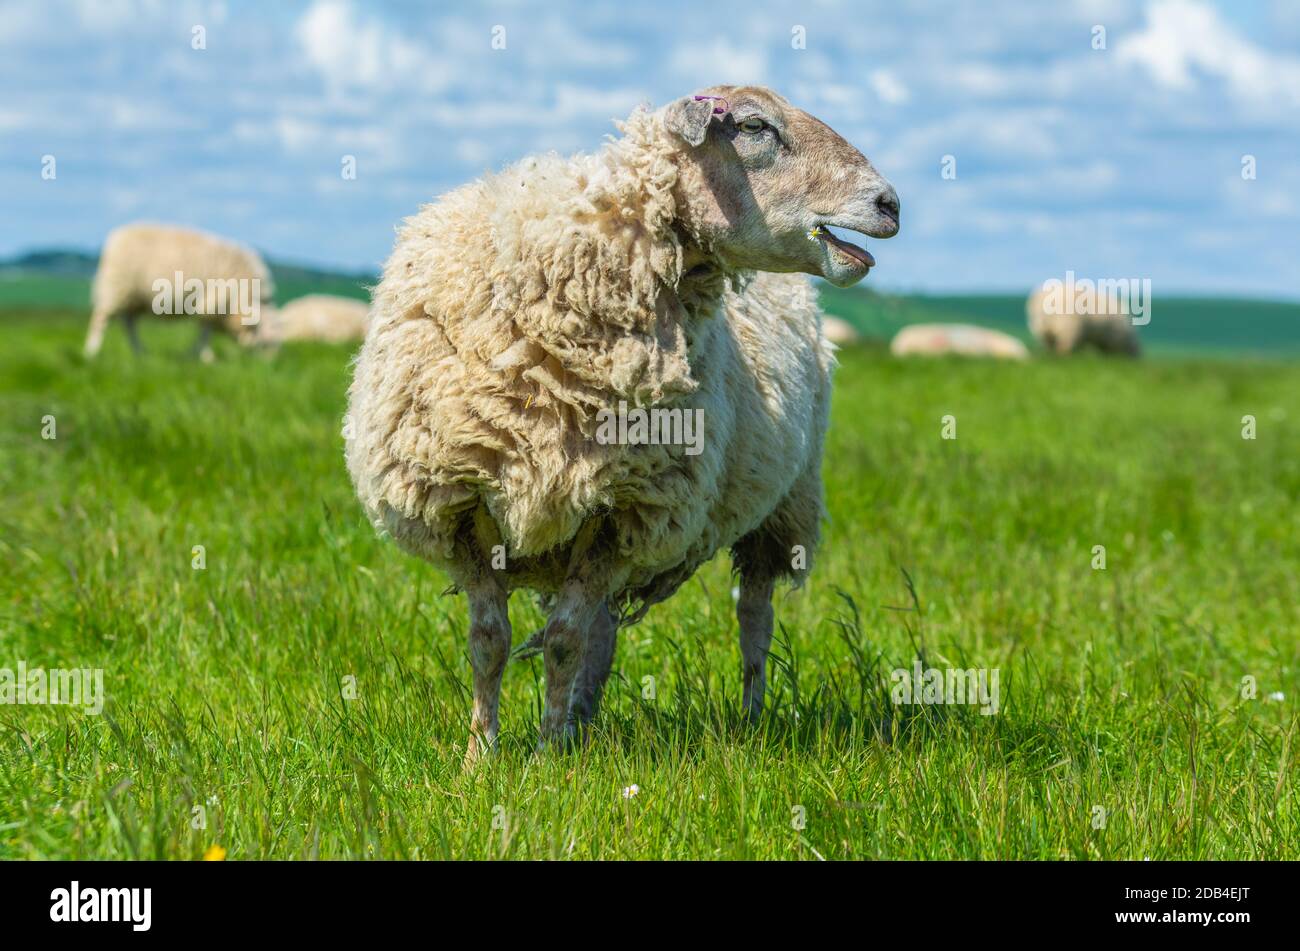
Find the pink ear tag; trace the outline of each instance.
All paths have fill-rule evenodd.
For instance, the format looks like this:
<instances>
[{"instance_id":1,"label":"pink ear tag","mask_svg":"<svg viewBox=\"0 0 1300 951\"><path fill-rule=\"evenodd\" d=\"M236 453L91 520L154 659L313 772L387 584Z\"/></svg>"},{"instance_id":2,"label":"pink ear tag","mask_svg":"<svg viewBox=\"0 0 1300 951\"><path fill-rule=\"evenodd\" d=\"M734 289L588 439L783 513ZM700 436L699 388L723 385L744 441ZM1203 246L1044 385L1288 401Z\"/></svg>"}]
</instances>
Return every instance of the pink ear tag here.
<instances>
[{"instance_id":1,"label":"pink ear tag","mask_svg":"<svg viewBox=\"0 0 1300 951\"><path fill-rule=\"evenodd\" d=\"M696 101L714 100L721 103L721 106L715 106L713 109L713 115L723 115L729 112L729 106L725 97L702 95L697 95L692 98Z\"/></svg>"}]
</instances>

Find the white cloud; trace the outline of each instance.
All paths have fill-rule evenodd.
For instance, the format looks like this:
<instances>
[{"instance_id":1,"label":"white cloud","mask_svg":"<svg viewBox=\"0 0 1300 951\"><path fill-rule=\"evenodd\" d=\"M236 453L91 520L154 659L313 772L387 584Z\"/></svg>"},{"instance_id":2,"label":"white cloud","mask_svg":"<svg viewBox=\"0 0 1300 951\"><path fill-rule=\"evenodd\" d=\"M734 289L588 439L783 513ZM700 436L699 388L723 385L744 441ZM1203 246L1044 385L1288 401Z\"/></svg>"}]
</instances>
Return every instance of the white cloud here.
<instances>
[{"instance_id":1,"label":"white cloud","mask_svg":"<svg viewBox=\"0 0 1300 951\"><path fill-rule=\"evenodd\" d=\"M1037 62L1017 63L973 61L936 62L926 75L932 86L937 84L948 95L987 99L1043 99L1070 100L1082 94L1095 100L1103 87L1117 85L1115 71L1109 68L1109 52L1089 50L1081 53L1072 53Z\"/></svg>"},{"instance_id":2,"label":"white cloud","mask_svg":"<svg viewBox=\"0 0 1300 951\"><path fill-rule=\"evenodd\" d=\"M625 67L633 60L633 52L627 45L604 37L595 37L578 33L566 18L549 18L525 37L524 55L532 65L596 68Z\"/></svg>"},{"instance_id":3,"label":"white cloud","mask_svg":"<svg viewBox=\"0 0 1300 951\"><path fill-rule=\"evenodd\" d=\"M309 62L332 88L363 87L373 88L412 81L426 89L442 88L449 78L448 71L441 65L445 60L377 20L363 18L349 0L318 0L303 15L295 26L294 33Z\"/></svg>"},{"instance_id":4,"label":"white cloud","mask_svg":"<svg viewBox=\"0 0 1300 951\"><path fill-rule=\"evenodd\" d=\"M649 100L644 90L626 87L604 88L561 83L556 92L554 111L548 114L549 118L566 121L576 118L615 119L625 119L639 103Z\"/></svg>"},{"instance_id":5,"label":"white cloud","mask_svg":"<svg viewBox=\"0 0 1300 951\"><path fill-rule=\"evenodd\" d=\"M0 131L12 131L36 124L29 113L6 109L0 111Z\"/></svg>"},{"instance_id":6,"label":"white cloud","mask_svg":"<svg viewBox=\"0 0 1300 951\"><path fill-rule=\"evenodd\" d=\"M138 132L142 130L177 129L195 130L202 127L200 121L195 117L174 109L164 102L156 98L146 100L120 95L89 95L88 99L95 104L94 111L101 119L117 131Z\"/></svg>"},{"instance_id":7,"label":"white cloud","mask_svg":"<svg viewBox=\"0 0 1300 951\"><path fill-rule=\"evenodd\" d=\"M458 160L467 165L479 166L490 162L495 154L492 146L488 143L476 138L461 138L455 141L453 150Z\"/></svg>"},{"instance_id":8,"label":"white cloud","mask_svg":"<svg viewBox=\"0 0 1300 951\"><path fill-rule=\"evenodd\" d=\"M1145 70L1158 85L1177 91L1192 91L1195 87L1198 73L1221 80L1235 96L1244 101L1261 102L1282 100L1300 104L1300 59L1272 53L1248 41L1223 20L1214 8L1198 0L1159 0L1149 8L1145 27L1140 32L1124 37L1116 47L1116 53L1121 62L1133 64Z\"/></svg>"},{"instance_id":9,"label":"white cloud","mask_svg":"<svg viewBox=\"0 0 1300 951\"><path fill-rule=\"evenodd\" d=\"M156 15L162 6L155 0L147 3L134 2L134 0L74 0L73 11L79 25L84 29L95 32L119 30L139 22L141 18Z\"/></svg>"},{"instance_id":10,"label":"white cloud","mask_svg":"<svg viewBox=\"0 0 1300 951\"><path fill-rule=\"evenodd\" d=\"M49 31L50 25L47 17L43 17L40 9L37 5L16 0L0 4L0 46L11 45L17 47Z\"/></svg>"},{"instance_id":11,"label":"white cloud","mask_svg":"<svg viewBox=\"0 0 1300 951\"><path fill-rule=\"evenodd\" d=\"M994 184L996 192L1001 195L1016 195L1037 201L1041 196L1068 193L1075 196L1089 195L1096 196L1104 194L1121 181L1119 170L1113 162L1103 159L1099 159L1081 163L1050 162L1039 166L1036 171L1020 170L1004 176Z\"/></svg>"},{"instance_id":12,"label":"white cloud","mask_svg":"<svg viewBox=\"0 0 1300 951\"><path fill-rule=\"evenodd\" d=\"M1075 0L1073 6L1076 17L1085 20L1090 20L1096 24L1112 23L1123 19L1132 9L1131 0Z\"/></svg>"},{"instance_id":13,"label":"white cloud","mask_svg":"<svg viewBox=\"0 0 1300 951\"><path fill-rule=\"evenodd\" d=\"M955 88L968 91L979 96L995 96L1005 94L1015 89L1015 84L1009 71L983 62L954 64L949 68Z\"/></svg>"},{"instance_id":14,"label":"white cloud","mask_svg":"<svg viewBox=\"0 0 1300 951\"><path fill-rule=\"evenodd\" d=\"M671 56L668 64L671 71L689 80L696 89L721 84L761 84L765 82L768 70L766 55L760 47L752 46L743 48L725 37L719 36L707 43L688 43L678 47Z\"/></svg>"},{"instance_id":15,"label":"white cloud","mask_svg":"<svg viewBox=\"0 0 1300 951\"><path fill-rule=\"evenodd\" d=\"M409 116L417 121L457 129L490 130L518 140L518 130L550 128L565 132L581 127L584 121L597 124L602 130L613 132L609 120L626 118L637 105L651 99L645 91L637 88L616 86L608 88L583 84L562 82L555 85L554 94L545 99L518 97L487 97L466 103L433 101L419 105ZM587 142L592 146L599 144L599 135Z\"/></svg>"},{"instance_id":16,"label":"white cloud","mask_svg":"<svg viewBox=\"0 0 1300 951\"><path fill-rule=\"evenodd\" d=\"M887 69L880 68L873 71L868 78L874 92L881 101L890 105L900 104L907 101L910 97L909 90L893 72Z\"/></svg>"},{"instance_id":17,"label":"white cloud","mask_svg":"<svg viewBox=\"0 0 1300 951\"><path fill-rule=\"evenodd\" d=\"M1300 185L1300 174L1287 169L1269 169L1267 174L1260 179L1248 180L1242 179L1240 174L1230 174L1222 190L1222 213L1244 219L1272 218L1295 219L1300 216L1300 201L1296 197L1297 189Z\"/></svg>"},{"instance_id":18,"label":"white cloud","mask_svg":"<svg viewBox=\"0 0 1300 951\"><path fill-rule=\"evenodd\" d=\"M295 115L281 114L266 120L242 120L233 125L232 134L242 143L264 146L274 142L286 153L297 156L314 155L334 161L345 153L366 156L368 168L388 167L396 156L401 154L400 142L391 128L374 125L335 125Z\"/></svg>"},{"instance_id":19,"label":"white cloud","mask_svg":"<svg viewBox=\"0 0 1300 951\"><path fill-rule=\"evenodd\" d=\"M949 115L924 123L917 123L900 134L887 140L878 158L882 168L912 166L938 169L942 156L949 154L956 156L959 171L969 158L1004 165L1057 160L1070 143L1071 126L1066 112L1058 108L1033 107L1029 108L1003 107L984 109L967 108L958 115Z\"/></svg>"}]
</instances>

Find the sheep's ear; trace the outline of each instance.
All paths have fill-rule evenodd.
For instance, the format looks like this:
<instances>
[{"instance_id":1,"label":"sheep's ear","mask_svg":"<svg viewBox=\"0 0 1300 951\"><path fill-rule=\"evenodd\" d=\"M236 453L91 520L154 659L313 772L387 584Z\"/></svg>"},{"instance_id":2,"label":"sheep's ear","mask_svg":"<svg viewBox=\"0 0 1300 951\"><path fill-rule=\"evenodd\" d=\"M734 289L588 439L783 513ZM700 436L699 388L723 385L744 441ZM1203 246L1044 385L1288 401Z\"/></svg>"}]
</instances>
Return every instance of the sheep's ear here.
<instances>
[{"instance_id":1,"label":"sheep's ear","mask_svg":"<svg viewBox=\"0 0 1300 951\"><path fill-rule=\"evenodd\" d=\"M714 114L715 101L711 99L696 99L692 97L684 97L673 102L665 110L665 124L667 129L676 134L693 147L702 144L706 136L709 124Z\"/></svg>"}]
</instances>

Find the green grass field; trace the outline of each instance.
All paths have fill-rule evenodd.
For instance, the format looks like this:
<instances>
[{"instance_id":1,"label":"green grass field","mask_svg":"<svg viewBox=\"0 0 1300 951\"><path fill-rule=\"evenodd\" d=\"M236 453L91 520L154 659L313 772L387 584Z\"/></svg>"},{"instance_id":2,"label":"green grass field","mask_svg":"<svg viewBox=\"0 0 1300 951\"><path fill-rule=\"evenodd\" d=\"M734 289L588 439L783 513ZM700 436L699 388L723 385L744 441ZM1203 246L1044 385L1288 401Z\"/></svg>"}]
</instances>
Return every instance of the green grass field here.
<instances>
[{"instance_id":1,"label":"green grass field","mask_svg":"<svg viewBox=\"0 0 1300 951\"><path fill-rule=\"evenodd\" d=\"M185 359L190 328L150 328L145 358L133 360L118 327L94 366L80 359L84 313L44 310L0 316L0 667L102 667L107 700L102 716L56 706L0 706L0 858L199 858L214 843L243 858L1300 858L1300 637L1300 364L1266 359L1038 360L1025 365L893 361L871 348L842 355L825 467L830 518L818 567L806 589L779 597L767 721L752 730L739 721L740 668L728 563L721 557L620 639L614 677L592 743L574 754L533 756L541 699L541 660L514 663L505 676L502 749L483 770L461 773L469 710L464 598L441 595L447 579L375 536L359 511L342 464L340 429L349 352L324 346L286 347L274 360L224 347L211 367ZM889 671L923 657L926 665L998 669L1001 695L996 716L958 705L896 707L889 697ZM517 638L540 620L532 601L518 594L511 605ZM956 440L941 439L942 417L956 417ZM1244 415L1256 418L1257 439L1242 439ZM57 439L41 438L45 416L54 416ZM1106 569L1093 570L1095 545L1105 546ZM206 568L192 568L194 546L204 546Z\"/></svg>"}]
</instances>

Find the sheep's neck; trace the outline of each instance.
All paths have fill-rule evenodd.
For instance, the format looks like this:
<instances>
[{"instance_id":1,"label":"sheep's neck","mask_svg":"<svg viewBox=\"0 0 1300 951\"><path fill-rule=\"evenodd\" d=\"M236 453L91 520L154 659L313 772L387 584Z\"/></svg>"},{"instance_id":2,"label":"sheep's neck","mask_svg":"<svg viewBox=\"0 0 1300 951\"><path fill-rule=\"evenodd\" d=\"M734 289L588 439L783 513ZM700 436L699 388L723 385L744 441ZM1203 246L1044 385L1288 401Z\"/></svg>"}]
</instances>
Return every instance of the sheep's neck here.
<instances>
[{"instance_id":1,"label":"sheep's neck","mask_svg":"<svg viewBox=\"0 0 1300 951\"><path fill-rule=\"evenodd\" d=\"M700 319L706 319L715 312L725 290L726 273L717 260L692 242L683 242L682 273L674 291L688 317L688 323Z\"/></svg>"}]
</instances>

